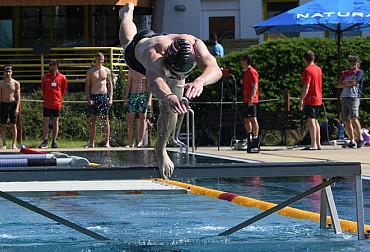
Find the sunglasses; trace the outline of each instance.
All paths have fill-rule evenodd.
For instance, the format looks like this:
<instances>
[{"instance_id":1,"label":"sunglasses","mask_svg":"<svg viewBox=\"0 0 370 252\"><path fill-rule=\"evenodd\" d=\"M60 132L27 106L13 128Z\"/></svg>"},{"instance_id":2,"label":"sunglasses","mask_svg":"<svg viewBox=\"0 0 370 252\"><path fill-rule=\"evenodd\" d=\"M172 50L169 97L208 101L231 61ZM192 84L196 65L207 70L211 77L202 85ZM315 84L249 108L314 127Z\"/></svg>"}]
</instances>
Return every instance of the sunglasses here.
<instances>
[{"instance_id":1,"label":"sunglasses","mask_svg":"<svg viewBox=\"0 0 370 252\"><path fill-rule=\"evenodd\" d=\"M358 61L356 60L347 60L351 63L354 62L355 63Z\"/></svg>"}]
</instances>

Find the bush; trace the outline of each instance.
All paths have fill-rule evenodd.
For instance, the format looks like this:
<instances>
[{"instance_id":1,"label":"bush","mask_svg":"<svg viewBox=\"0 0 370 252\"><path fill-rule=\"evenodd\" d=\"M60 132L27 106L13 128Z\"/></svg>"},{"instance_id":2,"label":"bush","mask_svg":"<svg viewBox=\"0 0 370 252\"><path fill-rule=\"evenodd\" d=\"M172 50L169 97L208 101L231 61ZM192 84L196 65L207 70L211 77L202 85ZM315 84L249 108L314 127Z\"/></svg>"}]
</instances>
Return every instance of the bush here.
<instances>
[{"instance_id":1,"label":"bush","mask_svg":"<svg viewBox=\"0 0 370 252\"><path fill-rule=\"evenodd\" d=\"M300 97L302 88L301 77L303 71L305 67L303 59L303 55L305 51L310 50L314 51L316 58L316 64L322 68L323 74L323 97L328 98L337 98L337 64L336 57L337 49L335 39L307 38L295 38L293 39L280 39L267 41L259 45L249 47L243 51L234 52L226 55L225 57L217 59L220 67L229 69L232 74L234 75L238 91L238 102L243 101L243 87L239 81L243 74L243 70L240 64L240 59L243 54L251 54L253 58L252 66L259 72L260 80L260 100L266 100L278 98L279 100L275 102L260 102L259 109L268 110L284 110L284 96L288 91L291 97ZM370 38L357 38L343 38L341 45L341 56L340 75L348 66L347 59L349 54L358 54L361 60L361 67L364 71L364 84L363 97L369 97L369 89L370 46ZM194 101L219 101L220 93L220 81L216 84L205 87L203 94ZM360 119L363 127L370 125L370 100L361 100ZM336 105L336 99L332 101L325 101L326 110L329 118L337 118ZM232 92L233 94L234 79L229 77L227 81L231 88L231 92L225 86L224 97L224 101L233 101ZM291 110L297 110L298 100L291 100ZM189 78L194 79L200 74L200 70L196 69ZM233 110L232 105L227 108Z\"/></svg>"}]
</instances>

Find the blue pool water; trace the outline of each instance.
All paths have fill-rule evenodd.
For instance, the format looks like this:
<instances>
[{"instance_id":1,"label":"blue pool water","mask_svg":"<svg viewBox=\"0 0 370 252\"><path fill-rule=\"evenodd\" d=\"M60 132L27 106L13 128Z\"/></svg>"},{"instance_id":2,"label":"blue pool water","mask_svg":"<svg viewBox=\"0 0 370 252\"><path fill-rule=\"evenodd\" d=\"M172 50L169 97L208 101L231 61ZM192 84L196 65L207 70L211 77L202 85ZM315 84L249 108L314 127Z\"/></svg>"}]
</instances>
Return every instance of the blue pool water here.
<instances>
[{"instance_id":1,"label":"blue pool water","mask_svg":"<svg viewBox=\"0 0 370 252\"><path fill-rule=\"evenodd\" d=\"M20 197L22 199L109 238L109 241L97 241L10 202L0 199L0 251L249 251L370 251L370 240L358 241L357 234L346 233L336 236L332 230L319 230L319 223L309 220L300 220L274 214L251 225L227 237L216 236L220 233L260 213L258 209L239 206L230 202L193 194L152 194L132 195L112 193L96 197L92 195L68 196L39 196L35 194L27 194ZM306 178L252 178L183 180L184 182L271 202L279 203L319 183L320 178L310 177ZM332 188L340 218L355 221L356 217L354 190L353 182L336 183ZM319 213L320 202L318 193L295 203L292 207ZM365 213L365 223L370 225L370 180L363 180Z\"/></svg>"}]
</instances>

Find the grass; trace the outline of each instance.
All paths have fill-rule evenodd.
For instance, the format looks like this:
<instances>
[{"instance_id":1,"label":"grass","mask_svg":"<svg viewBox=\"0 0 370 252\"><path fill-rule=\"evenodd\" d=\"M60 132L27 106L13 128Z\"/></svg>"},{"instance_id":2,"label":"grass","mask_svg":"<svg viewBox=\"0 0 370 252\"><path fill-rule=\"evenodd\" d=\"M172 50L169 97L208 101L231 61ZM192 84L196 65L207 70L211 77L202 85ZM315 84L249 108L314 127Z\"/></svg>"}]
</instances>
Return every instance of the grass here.
<instances>
[{"instance_id":1,"label":"grass","mask_svg":"<svg viewBox=\"0 0 370 252\"><path fill-rule=\"evenodd\" d=\"M62 140L57 140L56 143L58 144L59 148L78 148L82 147L87 144L88 144L88 141L76 140L70 140L60 139ZM26 140L22 141L22 144L29 148L38 148L38 147L42 142L42 140L37 140L34 139L30 140ZM51 143L50 139L49 142L49 148L51 144ZM10 144L9 147L11 147Z\"/></svg>"}]
</instances>

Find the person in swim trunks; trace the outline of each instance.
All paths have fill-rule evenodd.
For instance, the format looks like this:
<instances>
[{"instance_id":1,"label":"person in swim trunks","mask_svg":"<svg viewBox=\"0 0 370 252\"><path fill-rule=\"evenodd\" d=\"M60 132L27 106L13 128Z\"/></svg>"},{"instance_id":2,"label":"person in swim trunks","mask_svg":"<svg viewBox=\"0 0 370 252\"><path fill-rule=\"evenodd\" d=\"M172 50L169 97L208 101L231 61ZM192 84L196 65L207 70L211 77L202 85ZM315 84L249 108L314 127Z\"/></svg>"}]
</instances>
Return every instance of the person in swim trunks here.
<instances>
[{"instance_id":1,"label":"person in swim trunks","mask_svg":"<svg viewBox=\"0 0 370 252\"><path fill-rule=\"evenodd\" d=\"M4 71L5 79L0 82L0 89L1 111L1 120L2 128L1 132L3 145L2 145L1 149L6 149L6 138L7 122L9 118L12 135L12 149L17 149L16 145L17 133L16 120L19 113L21 95L20 97L20 83L12 78L12 68L9 64L4 67Z\"/></svg>"},{"instance_id":2,"label":"person in swim trunks","mask_svg":"<svg viewBox=\"0 0 370 252\"><path fill-rule=\"evenodd\" d=\"M154 96L160 100L160 113L158 118L157 131L158 135L155 149L158 160L158 165L161 176L166 179L172 175L174 168L174 164L170 159L166 151L166 146L168 138L174 129L176 124L178 114L186 113L189 107L186 102L182 100L184 88L186 89L185 96L189 99L197 97L203 92L203 87L216 82L221 78L222 74L221 70L217 64L216 59L211 55L203 42L199 39L191 35L185 34L158 34L149 30L145 30L138 32L136 26L133 21L133 15L134 7L133 3L127 3L119 12L121 23L119 34L120 41L125 49L125 59L129 67L143 74L145 74L151 90ZM191 83L186 83L185 79L190 73L197 63L203 73Z\"/></svg>"},{"instance_id":3,"label":"person in swim trunks","mask_svg":"<svg viewBox=\"0 0 370 252\"><path fill-rule=\"evenodd\" d=\"M146 127L146 117L147 111L151 111L151 101L152 95L151 95L145 75L143 75L135 70L129 69L127 78L127 82L125 90L125 100L124 104L127 108L127 122L129 143L128 147L133 147L134 126L135 114L139 112L139 125L137 147L144 147L143 143Z\"/></svg>"},{"instance_id":4,"label":"person in swim trunks","mask_svg":"<svg viewBox=\"0 0 370 252\"><path fill-rule=\"evenodd\" d=\"M97 116L101 117L104 125L105 142L104 146L110 148L110 128L109 117L110 109L113 103L113 88L110 70L106 67L103 66L104 60L104 55L102 52L98 52L94 58L96 65L88 70L86 75L85 90L85 94L87 98L89 108L90 118L90 124L89 130L90 142L84 147L88 148L92 148L96 146L94 142L96 131L96 126Z\"/></svg>"}]
</instances>

